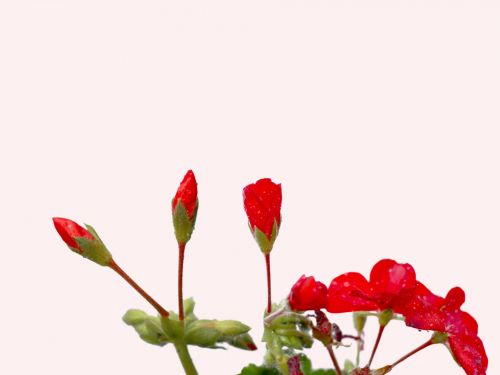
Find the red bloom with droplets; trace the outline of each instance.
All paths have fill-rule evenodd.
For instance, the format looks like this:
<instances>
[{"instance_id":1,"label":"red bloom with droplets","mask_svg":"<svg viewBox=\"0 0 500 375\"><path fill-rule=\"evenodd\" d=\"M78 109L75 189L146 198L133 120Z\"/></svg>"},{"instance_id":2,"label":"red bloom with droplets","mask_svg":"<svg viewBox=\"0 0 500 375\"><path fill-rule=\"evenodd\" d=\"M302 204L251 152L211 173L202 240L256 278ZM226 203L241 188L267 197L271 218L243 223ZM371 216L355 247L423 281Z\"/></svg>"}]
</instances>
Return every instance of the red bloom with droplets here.
<instances>
[{"instance_id":1,"label":"red bloom with droplets","mask_svg":"<svg viewBox=\"0 0 500 375\"><path fill-rule=\"evenodd\" d=\"M53 220L54 225L57 231L65 243L71 248L81 253L82 251L79 246L75 238L86 238L90 240L94 240L94 238L90 232L75 222L69 219L55 217Z\"/></svg>"},{"instance_id":2,"label":"red bloom with droplets","mask_svg":"<svg viewBox=\"0 0 500 375\"><path fill-rule=\"evenodd\" d=\"M459 309L465 300L465 293L461 288L457 287L451 289L445 298L440 297L435 295L421 283L418 283L413 296L402 309L403 314L407 325L422 330L430 330L442 332L447 334L448 338L447 342L453 354L457 361L463 368L468 375L485 375L488 364L488 359L482 342L478 336L478 326L476 320L469 314Z\"/></svg>"},{"instance_id":3,"label":"red bloom with droplets","mask_svg":"<svg viewBox=\"0 0 500 375\"><path fill-rule=\"evenodd\" d=\"M246 186L243 190L244 206L247 214L252 232L257 228L266 235L266 236L271 241L274 223L276 222L278 229L281 222L281 212L282 195L281 184L275 184L270 178L259 179L256 183Z\"/></svg>"},{"instance_id":4,"label":"red bloom with droplets","mask_svg":"<svg viewBox=\"0 0 500 375\"><path fill-rule=\"evenodd\" d=\"M187 211L189 219L192 219L196 209L197 203L197 183L194 174L192 170L188 170L181 183L178 189L172 202L172 212L174 212L180 200Z\"/></svg>"},{"instance_id":5,"label":"red bloom with droplets","mask_svg":"<svg viewBox=\"0 0 500 375\"><path fill-rule=\"evenodd\" d=\"M343 274L332 280L328 290L327 303L327 310L334 313L360 311L392 309L398 313L401 308L411 296L416 286L416 277L415 272L412 266L408 264L402 264L390 259L385 259L380 261L372 268L369 281L366 280L363 275L354 272Z\"/></svg>"},{"instance_id":6,"label":"red bloom with droplets","mask_svg":"<svg viewBox=\"0 0 500 375\"><path fill-rule=\"evenodd\" d=\"M323 283L316 281L313 276L307 277L303 274L292 288L288 298L289 304L292 309L297 311L318 310L326 307L327 288Z\"/></svg>"}]
</instances>

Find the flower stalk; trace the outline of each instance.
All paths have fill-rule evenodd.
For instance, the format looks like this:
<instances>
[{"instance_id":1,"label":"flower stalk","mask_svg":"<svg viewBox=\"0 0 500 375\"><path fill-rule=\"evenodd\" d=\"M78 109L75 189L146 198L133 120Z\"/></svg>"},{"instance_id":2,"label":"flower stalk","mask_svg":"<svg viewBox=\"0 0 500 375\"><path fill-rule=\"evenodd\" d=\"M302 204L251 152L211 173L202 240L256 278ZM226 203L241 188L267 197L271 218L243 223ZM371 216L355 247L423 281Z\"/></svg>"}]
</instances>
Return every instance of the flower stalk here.
<instances>
[{"instance_id":1,"label":"flower stalk","mask_svg":"<svg viewBox=\"0 0 500 375\"><path fill-rule=\"evenodd\" d=\"M163 317L168 317L169 313L153 298L133 280L112 258L109 263L109 267L119 275L131 286L155 308L159 314Z\"/></svg>"}]
</instances>

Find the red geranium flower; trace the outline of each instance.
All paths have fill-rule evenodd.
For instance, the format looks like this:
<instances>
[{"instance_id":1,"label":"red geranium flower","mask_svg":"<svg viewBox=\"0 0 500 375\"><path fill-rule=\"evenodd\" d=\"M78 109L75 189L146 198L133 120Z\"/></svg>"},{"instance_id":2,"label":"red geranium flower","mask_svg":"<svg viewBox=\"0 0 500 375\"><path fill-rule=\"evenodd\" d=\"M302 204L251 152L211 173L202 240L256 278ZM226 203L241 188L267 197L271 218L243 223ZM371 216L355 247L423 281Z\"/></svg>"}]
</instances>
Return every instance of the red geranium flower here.
<instances>
[{"instance_id":1,"label":"red geranium flower","mask_svg":"<svg viewBox=\"0 0 500 375\"><path fill-rule=\"evenodd\" d=\"M465 300L465 293L461 288L457 287L451 289L445 298L440 297L435 295L421 283L417 283L414 294L401 311L405 317L406 324L417 329L438 331L448 334L447 343L457 361L463 368L468 375L485 375L488 364L488 359L482 342L477 335L478 331L478 326L476 320L469 314L459 309Z\"/></svg>"},{"instance_id":2,"label":"red geranium flower","mask_svg":"<svg viewBox=\"0 0 500 375\"><path fill-rule=\"evenodd\" d=\"M288 298L289 304L292 309L297 311L318 310L326 307L327 288L323 283L316 281L313 276L307 277L303 274L292 288Z\"/></svg>"},{"instance_id":3,"label":"red geranium flower","mask_svg":"<svg viewBox=\"0 0 500 375\"><path fill-rule=\"evenodd\" d=\"M392 309L397 312L399 311L401 306L411 297L412 293L416 286L416 277L415 272L412 266L408 264L402 264L390 259L385 259L380 261L372 268L369 281L366 280L363 275L353 272L344 274L333 279L328 290L327 303L327 311L335 313L359 311Z\"/></svg>"},{"instance_id":4,"label":"red geranium flower","mask_svg":"<svg viewBox=\"0 0 500 375\"><path fill-rule=\"evenodd\" d=\"M90 232L72 220L63 218L56 217L52 220L57 231L65 243L72 249L77 252L82 253L83 251L78 244L75 238L86 238L90 240L94 240L94 238Z\"/></svg>"},{"instance_id":5,"label":"red geranium flower","mask_svg":"<svg viewBox=\"0 0 500 375\"><path fill-rule=\"evenodd\" d=\"M194 174L192 170L188 170L181 183L172 201L172 212L174 213L178 203L181 201L185 208L190 219L192 219L197 205L197 183Z\"/></svg>"},{"instance_id":6,"label":"red geranium flower","mask_svg":"<svg viewBox=\"0 0 500 375\"><path fill-rule=\"evenodd\" d=\"M246 186L243 190L244 206L248 217L250 226L253 232L257 228L266 235L270 241L275 221L279 229L281 221L281 214L280 214L282 199L282 195L281 184L276 184L269 178L259 179L256 183Z\"/></svg>"}]
</instances>

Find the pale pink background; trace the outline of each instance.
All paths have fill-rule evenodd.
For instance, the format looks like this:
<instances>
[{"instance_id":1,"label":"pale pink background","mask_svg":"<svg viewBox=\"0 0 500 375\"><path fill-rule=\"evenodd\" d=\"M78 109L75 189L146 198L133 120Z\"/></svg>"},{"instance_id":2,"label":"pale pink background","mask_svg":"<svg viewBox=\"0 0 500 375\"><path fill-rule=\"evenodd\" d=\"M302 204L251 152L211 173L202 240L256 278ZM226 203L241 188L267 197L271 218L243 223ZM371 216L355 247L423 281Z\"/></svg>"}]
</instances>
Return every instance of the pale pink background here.
<instances>
[{"instance_id":1,"label":"pale pink background","mask_svg":"<svg viewBox=\"0 0 500 375\"><path fill-rule=\"evenodd\" d=\"M176 251L169 209L170 200L186 169L193 168L199 181L200 208L197 228L187 250L185 294L196 296L199 317L238 318L253 326L257 343L262 332L260 316L265 304L264 262L248 231L240 193L243 186L265 175L283 184L283 226L272 255L275 298L285 298L291 285L302 273L313 274L326 283L335 275L355 269L366 274L374 262L386 256L414 264L417 275L439 294L458 284L468 293L464 308L476 317L491 361L489 374L500 374L498 362L498 303L500 200L499 102L500 98L500 12L493 1L69 1L0 1L0 216L1 348L0 374L178 374L182 373L172 347L160 349L143 343L119 320L129 306L153 310L112 273L68 252L52 228L51 216L66 216L95 226L121 265L168 308L175 308ZM261 362L263 348L256 352L192 350L201 374L236 374L248 361ZM443 346L424 351L395 370L393 374L463 374ZM387 330L374 363L383 366L424 341L429 336L393 323ZM329 365L327 354L319 346L310 352L318 365ZM350 317L338 317L346 332L351 330ZM369 321L370 340L376 324ZM342 360L352 349L340 351Z\"/></svg>"}]
</instances>

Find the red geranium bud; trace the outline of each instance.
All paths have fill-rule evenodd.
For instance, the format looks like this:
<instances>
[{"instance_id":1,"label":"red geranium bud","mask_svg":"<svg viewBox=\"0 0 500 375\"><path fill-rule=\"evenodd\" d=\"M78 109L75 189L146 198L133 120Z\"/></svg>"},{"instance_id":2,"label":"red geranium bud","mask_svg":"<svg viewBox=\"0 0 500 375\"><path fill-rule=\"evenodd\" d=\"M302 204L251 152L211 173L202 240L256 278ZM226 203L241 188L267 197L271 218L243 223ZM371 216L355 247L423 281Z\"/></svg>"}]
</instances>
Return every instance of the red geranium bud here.
<instances>
[{"instance_id":1,"label":"red geranium bud","mask_svg":"<svg viewBox=\"0 0 500 375\"><path fill-rule=\"evenodd\" d=\"M189 170L184 177L172 201L172 209L173 221L176 238L179 244L185 245L191 237L195 224L198 206L197 189L197 183L193 172Z\"/></svg>"},{"instance_id":2,"label":"red geranium bud","mask_svg":"<svg viewBox=\"0 0 500 375\"><path fill-rule=\"evenodd\" d=\"M269 253L272 249L273 244L276 238L281 222L281 209L282 195L281 184L276 184L269 178L259 179L256 183L247 186L243 189L244 207L247 214L251 230L261 249L265 253Z\"/></svg>"},{"instance_id":3,"label":"red geranium bud","mask_svg":"<svg viewBox=\"0 0 500 375\"><path fill-rule=\"evenodd\" d=\"M306 277L302 275L292 288L288 298L290 307L294 310L298 311L315 310L319 310L326 307L326 303L327 289L325 285L319 281L315 281L314 276Z\"/></svg>"},{"instance_id":4,"label":"red geranium bud","mask_svg":"<svg viewBox=\"0 0 500 375\"><path fill-rule=\"evenodd\" d=\"M82 238L86 238L89 240L94 240L94 238L90 232L75 222L69 219L55 217L53 220L54 225L57 231L65 243L73 250L77 252L82 253L83 251L78 244L75 238L79 237Z\"/></svg>"},{"instance_id":5,"label":"red geranium bud","mask_svg":"<svg viewBox=\"0 0 500 375\"><path fill-rule=\"evenodd\" d=\"M53 218L54 226L61 237L71 250L103 266L108 266L113 258L95 231L90 225L86 225L86 229L71 220L63 218Z\"/></svg>"},{"instance_id":6,"label":"red geranium bud","mask_svg":"<svg viewBox=\"0 0 500 375\"><path fill-rule=\"evenodd\" d=\"M172 212L174 213L180 200L185 208L190 219L192 219L196 209L197 203L197 183L194 174L192 170L188 170L183 179L178 189L172 202Z\"/></svg>"}]
</instances>

